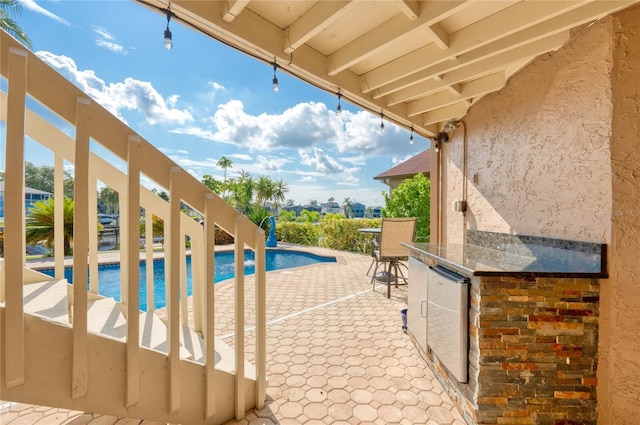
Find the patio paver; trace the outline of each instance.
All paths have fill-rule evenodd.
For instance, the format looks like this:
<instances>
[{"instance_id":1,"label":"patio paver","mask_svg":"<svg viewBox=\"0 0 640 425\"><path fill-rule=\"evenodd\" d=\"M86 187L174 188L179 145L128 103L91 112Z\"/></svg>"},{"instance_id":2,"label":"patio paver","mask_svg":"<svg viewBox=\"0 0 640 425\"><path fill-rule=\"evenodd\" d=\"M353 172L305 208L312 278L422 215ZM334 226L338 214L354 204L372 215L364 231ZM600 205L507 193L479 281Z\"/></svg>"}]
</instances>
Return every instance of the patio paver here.
<instances>
[{"instance_id":1,"label":"patio paver","mask_svg":"<svg viewBox=\"0 0 640 425\"><path fill-rule=\"evenodd\" d=\"M370 256L317 248L301 247L279 244L279 248L304 250L324 255L336 255L338 262L267 273L267 368L268 378L266 408L249 412L244 420L227 422L227 425L284 424L433 424L465 425L464 421L453 403L401 328L400 310L406 306L406 286L392 289L392 299L385 298L386 288L378 284L373 292L366 273L370 263ZM139 423L108 416L18 404L3 409L0 401L0 423L10 425L25 423L60 424L124 424ZM233 305L233 282L222 282L216 286L216 334L229 344L233 345L233 319L224 306ZM252 326L254 277L246 276L247 325ZM255 336L250 326L246 333L247 357L251 362Z\"/></svg>"}]
</instances>

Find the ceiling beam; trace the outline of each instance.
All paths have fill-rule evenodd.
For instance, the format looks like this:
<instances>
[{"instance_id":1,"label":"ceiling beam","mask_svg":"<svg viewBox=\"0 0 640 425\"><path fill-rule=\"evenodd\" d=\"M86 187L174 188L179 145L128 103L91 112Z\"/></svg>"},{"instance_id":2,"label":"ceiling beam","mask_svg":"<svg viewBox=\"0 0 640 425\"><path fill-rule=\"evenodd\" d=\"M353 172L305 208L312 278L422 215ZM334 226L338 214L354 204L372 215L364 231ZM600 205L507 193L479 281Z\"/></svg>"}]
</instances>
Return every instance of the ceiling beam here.
<instances>
[{"instance_id":1,"label":"ceiling beam","mask_svg":"<svg viewBox=\"0 0 640 425\"><path fill-rule=\"evenodd\" d=\"M461 85L459 94L453 94L447 90L439 92L431 96L414 101L407 105L407 116L411 117L447 106L476 97L482 96L488 93L500 90L506 83L506 78L503 70L495 73Z\"/></svg>"},{"instance_id":2,"label":"ceiling beam","mask_svg":"<svg viewBox=\"0 0 640 425\"><path fill-rule=\"evenodd\" d=\"M430 26L423 28L428 35L439 48L443 50L449 48L449 35L446 31L440 24L437 23Z\"/></svg>"},{"instance_id":3,"label":"ceiling beam","mask_svg":"<svg viewBox=\"0 0 640 425\"><path fill-rule=\"evenodd\" d=\"M333 23L346 11L351 1L336 1L322 2L317 3L302 16L290 25L285 31L283 47L284 53L289 54L313 37Z\"/></svg>"},{"instance_id":4,"label":"ceiling beam","mask_svg":"<svg viewBox=\"0 0 640 425\"><path fill-rule=\"evenodd\" d=\"M463 8L468 7L469 3L461 0L454 1L441 1L429 2L422 12L419 18L408 23L405 15L399 14L381 25L338 50L329 56L327 74L333 76L356 64L374 55L410 32L425 28L432 33L432 38L437 39L441 36L428 28L448 16Z\"/></svg>"},{"instance_id":5,"label":"ceiling beam","mask_svg":"<svg viewBox=\"0 0 640 425\"><path fill-rule=\"evenodd\" d=\"M584 1L537 1L533 2L522 2L501 11L449 35L450 45L448 49L442 50L436 45L428 45L377 68L365 74L362 79L362 92L367 93L382 86L393 82L438 63L452 59L467 52L545 21L550 18L575 9L584 3ZM611 7L604 2L595 2L595 6L599 4L601 9L607 10Z\"/></svg>"},{"instance_id":6,"label":"ceiling beam","mask_svg":"<svg viewBox=\"0 0 640 425\"><path fill-rule=\"evenodd\" d=\"M431 125L436 124L440 122L461 118L466 114L468 109L470 105L470 102L464 101L459 103L442 108L432 111L426 113L422 115L422 125Z\"/></svg>"},{"instance_id":7,"label":"ceiling beam","mask_svg":"<svg viewBox=\"0 0 640 425\"><path fill-rule=\"evenodd\" d=\"M636 0L614 0L610 2L598 1L587 5L566 14L557 16L553 18L514 34L485 45L446 62L433 65L436 61L432 59L432 65L418 72L382 85L375 90L372 96L376 99L409 87L414 84L425 81L450 70L455 69L481 59L485 56L498 53L521 46L534 40L540 40L545 37L565 31L575 27L592 21L610 12L610 8L614 2L618 10L638 1ZM370 92L370 76L366 73L361 80L361 87L364 93ZM560 45L548 49L554 51Z\"/></svg>"},{"instance_id":8,"label":"ceiling beam","mask_svg":"<svg viewBox=\"0 0 640 425\"><path fill-rule=\"evenodd\" d=\"M233 21L247 6L251 0L225 0L224 3L223 15L222 17L225 22L229 23Z\"/></svg>"},{"instance_id":9,"label":"ceiling beam","mask_svg":"<svg viewBox=\"0 0 640 425\"><path fill-rule=\"evenodd\" d=\"M413 20L418 18L420 14L420 5L418 0L396 0L397 7L408 19Z\"/></svg>"},{"instance_id":10,"label":"ceiling beam","mask_svg":"<svg viewBox=\"0 0 640 425\"><path fill-rule=\"evenodd\" d=\"M482 73L490 73L502 68L513 62L531 58L558 48L570 39L569 31L564 32L520 46L516 49L508 50L493 56L486 56L480 60L475 60L475 51L469 54L474 60L467 59L464 55L452 63L443 63L427 69L415 76L418 83L409 85L405 88L393 92L385 98L388 106L410 101L440 90L444 87L464 81ZM378 98L383 95L381 91L375 94L372 98ZM436 81L435 76L439 77Z\"/></svg>"}]
</instances>

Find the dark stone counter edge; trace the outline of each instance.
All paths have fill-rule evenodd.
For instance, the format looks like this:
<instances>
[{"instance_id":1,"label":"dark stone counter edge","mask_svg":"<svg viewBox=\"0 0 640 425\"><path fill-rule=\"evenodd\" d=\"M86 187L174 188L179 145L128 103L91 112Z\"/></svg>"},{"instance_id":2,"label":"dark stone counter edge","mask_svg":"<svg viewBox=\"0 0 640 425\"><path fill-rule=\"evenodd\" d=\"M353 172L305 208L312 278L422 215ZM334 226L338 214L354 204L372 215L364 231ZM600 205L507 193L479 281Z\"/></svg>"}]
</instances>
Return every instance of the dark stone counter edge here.
<instances>
[{"instance_id":1,"label":"dark stone counter edge","mask_svg":"<svg viewBox=\"0 0 640 425\"><path fill-rule=\"evenodd\" d=\"M411 251L409 255L421 261L421 257L427 257L433 260L438 264L448 267L455 271L467 276L490 276L500 277L498 276L521 278L535 278L539 277L556 278L592 278L605 279L609 277L606 271L607 244L601 244L601 252L601 272L540 272L516 271L477 271L450 261L431 253L425 251L408 244L401 243ZM414 255L416 253L420 254L418 256Z\"/></svg>"}]
</instances>

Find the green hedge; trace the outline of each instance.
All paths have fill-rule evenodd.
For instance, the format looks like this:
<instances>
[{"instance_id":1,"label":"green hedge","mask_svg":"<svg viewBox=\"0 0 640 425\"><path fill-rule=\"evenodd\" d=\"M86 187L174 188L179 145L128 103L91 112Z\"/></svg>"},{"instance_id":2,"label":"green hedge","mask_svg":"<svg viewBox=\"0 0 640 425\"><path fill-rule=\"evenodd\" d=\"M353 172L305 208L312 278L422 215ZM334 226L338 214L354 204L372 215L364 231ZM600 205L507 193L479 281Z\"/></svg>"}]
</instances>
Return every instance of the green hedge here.
<instances>
[{"instance_id":1,"label":"green hedge","mask_svg":"<svg viewBox=\"0 0 640 425\"><path fill-rule=\"evenodd\" d=\"M284 242L313 246L320 246L340 250L361 252L365 249L369 252L372 235L364 233L358 232L357 229L371 227L380 227L381 223L381 219L338 219L322 220L318 223L282 222L278 222L276 226L276 236L277 240Z\"/></svg>"},{"instance_id":2,"label":"green hedge","mask_svg":"<svg viewBox=\"0 0 640 425\"><path fill-rule=\"evenodd\" d=\"M276 225L276 239L280 241L304 245L317 246L319 238L319 227L316 223L300 222L278 222Z\"/></svg>"},{"instance_id":3,"label":"green hedge","mask_svg":"<svg viewBox=\"0 0 640 425\"><path fill-rule=\"evenodd\" d=\"M341 220L324 220L319 223L321 236L320 242L319 246L340 250L359 252L370 249L370 243L373 236L370 234L358 232L359 228L381 227L381 219L343 219Z\"/></svg>"}]
</instances>

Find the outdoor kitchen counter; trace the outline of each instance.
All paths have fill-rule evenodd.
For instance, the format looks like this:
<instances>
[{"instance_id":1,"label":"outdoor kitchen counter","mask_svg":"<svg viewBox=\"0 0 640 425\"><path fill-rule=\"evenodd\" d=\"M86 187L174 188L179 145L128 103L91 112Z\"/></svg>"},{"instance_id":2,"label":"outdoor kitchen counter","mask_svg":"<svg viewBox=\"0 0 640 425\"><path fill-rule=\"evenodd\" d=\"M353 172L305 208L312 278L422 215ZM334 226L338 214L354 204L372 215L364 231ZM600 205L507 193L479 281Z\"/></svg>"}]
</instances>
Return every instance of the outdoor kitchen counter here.
<instances>
[{"instance_id":1,"label":"outdoor kitchen counter","mask_svg":"<svg viewBox=\"0 0 640 425\"><path fill-rule=\"evenodd\" d=\"M410 256L418 259L427 264L435 263L452 269L466 276L558 277L591 278L606 278L606 245L577 243L570 241L564 241L564 246L551 246L547 244L526 243L522 244L501 244L494 248L470 244L451 244L413 243L405 244L410 250Z\"/></svg>"},{"instance_id":2,"label":"outdoor kitchen counter","mask_svg":"<svg viewBox=\"0 0 640 425\"><path fill-rule=\"evenodd\" d=\"M407 299L407 331L430 367L469 424L524 423L538 425L563 422L597 425L597 381L600 278L606 278L606 246L594 243L468 230L466 244L405 243L409 250L409 271ZM437 277L438 271L427 267L440 266L467 277L465 289L462 284L464 280L449 280Z\"/></svg>"}]
</instances>

